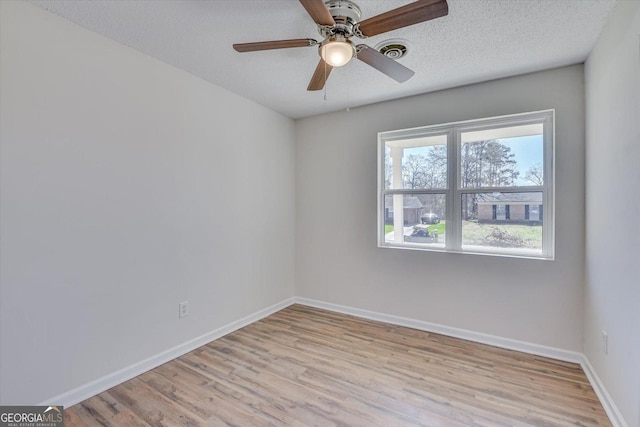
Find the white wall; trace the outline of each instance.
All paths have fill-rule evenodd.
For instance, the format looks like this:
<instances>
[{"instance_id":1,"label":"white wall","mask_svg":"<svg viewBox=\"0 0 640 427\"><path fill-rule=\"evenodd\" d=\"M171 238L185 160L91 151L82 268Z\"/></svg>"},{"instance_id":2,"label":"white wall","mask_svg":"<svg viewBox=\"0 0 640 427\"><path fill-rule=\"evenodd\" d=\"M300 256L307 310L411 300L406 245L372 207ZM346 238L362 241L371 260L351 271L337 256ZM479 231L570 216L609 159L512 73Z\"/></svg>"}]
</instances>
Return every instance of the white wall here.
<instances>
[{"instance_id":1,"label":"white wall","mask_svg":"<svg viewBox=\"0 0 640 427\"><path fill-rule=\"evenodd\" d=\"M168 349L292 296L294 289L294 121L24 2L1 1L1 81L1 216L0 404L35 404ZM178 301L190 300L191 316L178 321Z\"/></svg>"},{"instance_id":2,"label":"white wall","mask_svg":"<svg viewBox=\"0 0 640 427\"><path fill-rule=\"evenodd\" d=\"M586 270L584 351L629 426L640 427L640 200L639 196L640 180L640 1L619 1L585 65L586 87L586 189L587 193L586 214ZM609 348L608 355L604 354L602 335L603 329L608 333Z\"/></svg>"},{"instance_id":3,"label":"white wall","mask_svg":"<svg viewBox=\"0 0 640 427\"><path fill-rule=\"evenodd\" d=\"M569 67L438 92L300 120L296 124L296 292L298 296L446 325L573 351L582 351L581 333L584 267L584 100L583 66ZM462 120L556 108L556 260L547 261L376 248L377 132Z\"/></svg>"}]
</instances>

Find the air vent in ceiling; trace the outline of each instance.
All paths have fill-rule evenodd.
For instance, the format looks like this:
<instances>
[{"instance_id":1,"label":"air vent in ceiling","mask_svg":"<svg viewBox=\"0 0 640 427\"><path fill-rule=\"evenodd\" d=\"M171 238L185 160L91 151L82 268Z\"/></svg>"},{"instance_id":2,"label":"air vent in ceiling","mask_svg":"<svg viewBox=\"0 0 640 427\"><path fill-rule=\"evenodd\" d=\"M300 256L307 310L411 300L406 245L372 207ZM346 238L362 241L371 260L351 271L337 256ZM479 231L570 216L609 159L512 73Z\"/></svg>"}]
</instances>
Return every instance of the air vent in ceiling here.
<instances>
[{"instance_id":1,"label":"air vent in ceiling","mask_svg":"<svg viewBox=\"0 0 640 427\"><path fill-rule=\"evenodd\" d=\"M408 49L406 41L402 40L388 40L380 43L375 47L379 52L388 57L392 59L396 60L403 57L407 55Z\"/></svg>"}]
</instances>

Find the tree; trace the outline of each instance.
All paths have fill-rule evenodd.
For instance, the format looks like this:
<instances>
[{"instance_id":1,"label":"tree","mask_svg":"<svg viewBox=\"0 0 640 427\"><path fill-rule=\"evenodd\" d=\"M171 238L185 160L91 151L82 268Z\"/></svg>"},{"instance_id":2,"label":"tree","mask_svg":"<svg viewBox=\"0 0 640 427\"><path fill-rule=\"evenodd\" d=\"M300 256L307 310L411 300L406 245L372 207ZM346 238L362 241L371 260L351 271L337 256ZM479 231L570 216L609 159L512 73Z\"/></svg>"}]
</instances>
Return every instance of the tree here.
<instances>
[{"instance_id":1,"label":"tree","mask_svg":"<svg viewBox=\"0 0 640 427\"><path fill-rule=\"evenodd\" d=\"M463 143L461 147L461 187L466 188L491 187L503 187L513 185L519 175L515 156L507 145L501 143L497 140L485 140ZM473 193L472 197L465 197L463 203L463 219L467 220L477 218L477 195Z\"/></svg>"},{"instance_id":2,"label":"tree","mask_svg":"<svg viewBox=\"0 0 640 427\"><path fill-rule=\"evenodd\" d=\"M489 141L486 152L485 163L486 168L483 175L483 186L495 187L512 186L519 175L517 168L517 163L514 159L515 155L511 153L511 149L507 146L495 141Z\"/></svg>"},{"instance_id":3,"label":"tree","mask_svg":"<svg viewBox=\"0 0 640 427\"><path fill-rule=\"evenodd\" d=\"M447 153L446 146L442 145L431 146L428 152L426 162L425 179L426 187L431 189L446 188L447 186Z\"/></svg>"},{"instance_id":4,"label":"tree","mask_svg":"<svg viewBox=\"0 0 640 427\"><path fill-rule=\"evenodd\" d=\"M519 175L515 155L511 152L511 148L497 140L481 140L461 144L461 188L498 187L505 187L514 185ZM424 146L417 150L409 153L405 151L402 162L402 177L404 189L442 189L447 188L447 149L445 145ZM463 199L463 219L477 219L477 196L475 193ZM424 207L440 212L444 210L444 198L429 197L430 201L422 200L429 205ZM392 168L390 156L385 155L385 185L389 189Z\"/></svg>"},{"instance_id":5,"label":"tree","mask_svg":"<svg viewBox=\"0 0 640 427\"><path fill-rule=\"evenodd\" d=\"M539 163L537 163L531 166L530 166L525 175L525 180L536 186L543 186L543 166Z\"/></svg>"},{"instance_id":6,"label":"tree","mask_svg":"<svg viewBox=\"0 0 640 427\"><path fill-rule=\"evenodd\" d=\"M410 154L404 158L402 168L404 189L418 189L425 188L426 181L427 159L424 155L418 154Z\"/></svg>"},{"instance_id":7,"label":"tree","mask_svg":"<svg viewBox=\"0 0 640 427\"><path fill-rule=\"evenodd\" d=\"M447 181L447 153L446 146L441 145L423 147L403 157L403 184L405 189L445 189ZM422 195L418 196L423 208L423 212L427 212L436 213L442 216L445 212L445 198L443 195L435 194L433 195Z\"/></svg>"},{"instance_id":8,"label":"tree","mask_svg":"<svg viewBox=\"0 0 640 427\"><path fill-rule=\"evenodd\" d=\"M447 172L447 157L446 146L442 145L434 145L436 146L422 147L422 152L409 154L403 158L403 183L405 189L435 189L446 188Z\"/></svg>"},{"instance_id":9,"label":"tree","mask_svg":"<svg viewBox=\"0 0 640 427\"><path fill-rule=\"evenodd\" d=\"M487 141L477 141L462 144L461 155L461 180L462 187L468 188L481 187L494 187L509 186L513 184L520 174L517 168L517 162L514 158L515 156L511 151L510 147L495 140L489 140Z\"/></svg>"}]
</instances>

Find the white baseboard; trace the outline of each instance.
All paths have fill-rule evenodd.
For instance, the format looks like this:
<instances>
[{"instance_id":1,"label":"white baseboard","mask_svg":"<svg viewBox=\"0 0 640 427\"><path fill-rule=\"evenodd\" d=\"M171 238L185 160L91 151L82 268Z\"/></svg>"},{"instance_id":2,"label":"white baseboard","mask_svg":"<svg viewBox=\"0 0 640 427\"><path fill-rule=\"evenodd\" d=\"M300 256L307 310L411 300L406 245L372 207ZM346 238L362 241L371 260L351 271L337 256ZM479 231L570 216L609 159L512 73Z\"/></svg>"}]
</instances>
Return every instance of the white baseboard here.
<instances>
[{"instance_id":1,"label":"white baseboard","mask_svg":"<svg viewBox=\"0 0 640 427\"><path fill-rule=\"evenodd\" d=\"M580 363L583 359L583 355L578 352L540 345L482 333L409 318L381 313L306 298L296 297L295 302L301 304L368 319L440 334L493 346L561 360L576 363Z\"/></svg>"},{"instance_id":2,"label":"white baseboard","mask_svg":"<svg viewBox=\"0 0 640 427\"><path fill-rule=\"evenodd\" d=\"M68 407L87 399L152 369L232 332L283 309L294 303L294 298L289 298L280 302L228 324L139 362L86 384L46 400L38 405L61 405Z\"/></svg>"},{"instance_id":3,"label":"white baseboard","mask_svg":"<svg viewBox=\"0 0 640 427\"><path fill-rule=\"evenodd\" d=\"M292 297L207 333L156 355L69 391L43 401L40 405L61 405L68 407L87 399L204 345L296 303L363 318L440 334L498 347L580 364L614 427L629 427L585 355L581 353L472 331L414 319L377 312L300 297Z\"/></svg>"},{"instance_id":4,"label":"white baseboard","mask_svg":"<svg viewBox=\"0 0 640 427\"><path fill-rule=\"evenodd\" d=\"M294 297L296 303L363 318L440 334L498 347L580 364L597 396L602 404L611 422L614 427L629 427L620 412L585 355L578 352L535 344L472 331L414 319L366 310L300 297Z\"/></svg>"},{"instance_id":5,"label":"white baseboard","mask_svg":"<svg viewBox=\"0 0 640 427\"><path fill-rule=\"evenodd\" d=\"M596 372L586 356L587 355L582 355L581 365L591 385L604 408L611 422L614 427L628 427L628 423L624 419Z\"/></svg>"}]
</instances>

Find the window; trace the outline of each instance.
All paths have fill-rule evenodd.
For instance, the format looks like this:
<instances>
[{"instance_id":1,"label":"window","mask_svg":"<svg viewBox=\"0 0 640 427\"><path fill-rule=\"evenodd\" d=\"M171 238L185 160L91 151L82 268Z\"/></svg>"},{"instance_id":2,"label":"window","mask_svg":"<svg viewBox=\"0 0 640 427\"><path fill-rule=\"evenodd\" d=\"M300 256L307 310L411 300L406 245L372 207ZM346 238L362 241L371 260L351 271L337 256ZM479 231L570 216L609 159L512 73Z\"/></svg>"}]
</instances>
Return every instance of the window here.
<instances>
[{"instance_id":1,"label":"window","mask_svg":"<svg viewBox=\"0 0 640 427\"><path fill-rule=\"evenodd\" d=\"M383 247L543 258L554 259L553 189L554 111L547 111L522 114L379 133L379 161L378 246Z\"/></svg>"}]
</instances>

